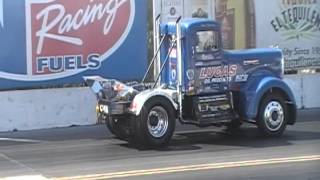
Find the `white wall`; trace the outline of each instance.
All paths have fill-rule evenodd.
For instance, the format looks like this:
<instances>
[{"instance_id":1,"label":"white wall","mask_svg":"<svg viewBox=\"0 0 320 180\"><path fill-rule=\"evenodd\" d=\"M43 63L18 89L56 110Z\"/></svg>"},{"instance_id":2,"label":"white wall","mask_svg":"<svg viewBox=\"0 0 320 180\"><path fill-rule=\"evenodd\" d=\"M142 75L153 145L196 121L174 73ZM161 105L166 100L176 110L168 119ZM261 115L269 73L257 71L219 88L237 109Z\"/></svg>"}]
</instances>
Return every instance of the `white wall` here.
<instances>
[{"instance_id":1,"label":"white wall","mask_svg":"<svg viewBox=\"0 0 320 180\"><path fill-rule=\"evenodd\" d=\"M304 74L302 75L289 75L285 76L285 80L288 84L292 90L295 96L296 101L298 106L298 108L319 108L320 106L320 98L319 94L320 86L320 75L318 74Z\"/></svg>"},{"instance_id":2,"label":"white wall","mask_svg":"<svg viewBox=\"0 0 320 180\"><path fill-rule=\"evenodd\" d=\"M0 92L0 131L25 130L60 127L67 127L73 125L89 125L97 123L95 111L96 98L89 88L63 88L61 89L46 89L34 90L12 91ZM320 108L320 99L318 91L320 88L320 77L317 73L313 75L289 75L285 77L285 80L293 91L299 108Z\"/></svg>"},{"instance_id":3,"label":"white wall","mask_svg":"<svg viewBox=\"0 0 320 180\"><path fill-rule=\"evenodd\" d=\"M305 108L316 108L320 107L320 96L319 92L320 88L320 75L318 74L315 74L311 75L305 75L303 79L302 89L303 87L302 95L303 103Z\"/></svg>"},{"instance_id":4,"label":"white wall","mask_svg":"<svg viewBox=\"0 0 320 180\"><path fill-rule=\"evenodd\" d=\"M302 77L297 75L287 75L284 80L289 86L294 94L295 98L298 108L302 108L302 103L303 105L302 98Z\"/></svg>"},{"instance_id":5,"label":"white wall","mask_svg":"<svg viewBox=\"0 0 320 180\"><path fill-rule=\"evenodd\" d=\"M26 130L59 127L66 127L72 125L87 125L96 123L95 107L96 99L94 95L89 88L63 88L61 89L46 89L34 90L12 91L0 92L0 131L10 131L15 129L20 130Z\"/></svg>"}]
</instances>

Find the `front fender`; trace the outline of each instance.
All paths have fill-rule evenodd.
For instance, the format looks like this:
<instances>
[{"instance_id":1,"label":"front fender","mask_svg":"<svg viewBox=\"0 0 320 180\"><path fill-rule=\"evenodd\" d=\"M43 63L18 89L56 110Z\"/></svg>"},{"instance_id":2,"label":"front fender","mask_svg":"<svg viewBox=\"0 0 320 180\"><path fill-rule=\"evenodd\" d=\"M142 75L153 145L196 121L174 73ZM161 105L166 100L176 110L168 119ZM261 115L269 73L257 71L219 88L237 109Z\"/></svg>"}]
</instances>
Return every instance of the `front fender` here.
<instances>
[{"instance_id":1,"label":"front fender","mask_svg":"<svg viewBox=\"0 0 320 180\"><path fill-rule=\"evenodd\" d=\"M174 100L176 95L176 90L166 89L156 88L158 89L151 89L143 91L136 95L133 100L129 109L129 112L138 116L140 113L145 103L150 99L157 96L163 97L170 101L172 105L175 109L176 110L178 109L178 105L177 104Z\"/></svg>"},{"instance_id":2,"label":"front fender","mask_svg":"<svg viewBox=\"0 0 320 180\"><path fill-rule=\"evenodd\" d=\"M261 101L264 95L270 90L274 88L276 88L282 90L286 95L287 101L289 101L291 105L293 105L294 109L296 108L296 104L293 93L292 92L288 85L282 80L276 77L273 77L270 76L266 77L261 77L253 79L247 82L247 83L240 91L240 114L246 119L251 120L256 118L258 113L258 109Z\"/></svg>"}]
</instances>

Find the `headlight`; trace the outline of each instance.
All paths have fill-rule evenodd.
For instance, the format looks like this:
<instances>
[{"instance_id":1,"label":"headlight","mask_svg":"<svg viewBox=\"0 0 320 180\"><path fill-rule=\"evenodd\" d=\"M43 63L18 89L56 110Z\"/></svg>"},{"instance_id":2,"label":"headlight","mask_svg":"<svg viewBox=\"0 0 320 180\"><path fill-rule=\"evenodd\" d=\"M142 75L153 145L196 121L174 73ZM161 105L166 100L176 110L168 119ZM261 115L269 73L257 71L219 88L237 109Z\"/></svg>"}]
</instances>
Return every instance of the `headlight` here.
<instances>
[{"instance_id":1,"label":"headlight","mask_svg":"<svg viewBox=\"0 0 320 180\"><path fill-rule=\"evenodd\" d=\"M121 83L118 82L117 81L113 87L113 90L117 92L120 92L124 90L125 89L125 85Z\"/></svg>"},{"instance_id":2,"label":"headlight","mask_svg":"<svg viewBox=\"0 0 320 180\"><path fill-rule=\"evenodd\" d=\"M132 87L120 82L115 80L113 83L112 88L113 91L116 99L120 100L124 100L127 101L133 99L133 97L139 92Z\"/></svg>"}]
</instances>

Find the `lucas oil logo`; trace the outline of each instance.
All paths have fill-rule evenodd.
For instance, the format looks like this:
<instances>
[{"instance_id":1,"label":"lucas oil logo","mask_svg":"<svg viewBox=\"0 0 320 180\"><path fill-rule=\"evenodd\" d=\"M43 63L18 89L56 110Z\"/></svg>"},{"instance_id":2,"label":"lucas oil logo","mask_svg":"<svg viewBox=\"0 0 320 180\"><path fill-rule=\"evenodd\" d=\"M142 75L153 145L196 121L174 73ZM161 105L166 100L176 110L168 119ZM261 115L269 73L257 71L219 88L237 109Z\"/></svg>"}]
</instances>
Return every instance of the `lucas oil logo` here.
<instances>
[{"instance_id":1,"label":"lucas oil logo","mask_svg":"<svg viewBox=\"0 0 320 180\"><path fill-rule=\"evenodd\" d=\"M204 67L200 69L200 72L199 79L205 79L216 78L231 77L235 76L237 73L238 66L236 65L231 65L229 66L220 66Z\"/></svg>"},{"instance_id":2,"label":"lucas oil logo","mask_svg":"<svg viewBox=\"0 0 320 180\"><path fill-rule=\"evenodd\" d=\"M92 69L98 69L105 60L116 51L126 38L131 29L134 18L135 10L135 4L134 0L79 0L75 1L67 0L25 0L24 9L25 7L25 22L24 26L25 39L20 39L20 41L25 41L25 63L25 67L18 71L13 72L10 70L0 70L0 78L12 79L13 80L31 81L50 80L71 76ZM8 23L6 17L6 1L8 5L9 0L0 0L0 37L2 32L1 28L5 29Z\"/></svg>"}]
</instances>

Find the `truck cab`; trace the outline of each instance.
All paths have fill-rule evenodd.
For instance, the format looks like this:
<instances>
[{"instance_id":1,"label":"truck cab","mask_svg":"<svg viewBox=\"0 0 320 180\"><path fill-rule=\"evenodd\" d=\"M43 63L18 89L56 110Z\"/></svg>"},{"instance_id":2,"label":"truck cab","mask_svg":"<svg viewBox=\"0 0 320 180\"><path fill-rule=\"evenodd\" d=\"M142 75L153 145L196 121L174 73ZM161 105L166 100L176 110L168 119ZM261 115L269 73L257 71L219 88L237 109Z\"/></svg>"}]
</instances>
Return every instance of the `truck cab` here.
<instances>
[{"instance_id":1,"label":"truck cab","mask_svg":"<svg viewBox=\"0 0 320 180\"><path fill-rule=\"evenodd\" d=\"M195 18L180 20L173 23L159 24L156 52L146 74L148 74L154 62L157 62L155 68L157 73L153 87L142 83L126 85L115 80L87 77L85 78L88 84L92 86L98 97L98 114L105 119L109 129L118 137L130 137L137 140L136 142L153 146L162 146L168 144L174 131L176 121L185 124L192 124L199 127L216 126L224 126L235 129L245 122L256 124L263 135L270 136L280 136L284 132L286 125L294 125L296 117L296 105L293 94L287 84L282 80L284 66L282 51L276 48L233 50L223 50L220 24L212 20ZM125 98L102 98L104 93L109 93L115 90L119 91L114 94L126 94Z\"/></svg>"},{"instance_id":2,"label":"truck cab","mask_svg":"<svg viewBox=\"0 0 320 180\"><path fill-rule=\"evenodd\" d=\"M178 71L177 58L181 56L182 75L181 79L183 99L182 111L183 119L192 119L191 123L198 120L197 124L203 126L225 119L230 119L232 115L241 116L241 118L249 121L255 118L256 112L252 113L247 110L258 111L259 102L254 103L256 107L251 107L252 100L248 100L242 97L260 98L249 94L248 86L254 84L257 86L262 79L267 77L279 81L283 75L283 57L280 49L272 48L258 49L236 50L224 50L222 43L220 26L217 22L206 19L187 19L180 22L181 36L181 49L177 49L177 46L173 46L166 67L162 76L162 83L177 87L178 81ZM167 36L164 43L161 54L161 62L163 63L165 59L165 55L170 51L170 44L172 44L172 39L177 36L177 28L175 23L169 23L161 26L161 36ZM282 87L277 90L284 89L282 93L288 94L293 101L294 99L290 90L281 80ZM224 102L216 102L217 97L225 99ZM191 104L196 104L202 108L196 108ZM208 120L215 116L214 121ZM216 103L222 105L217 107ZM261 93L266 93L264 89Z\"/></svg>"}]
</instances>

